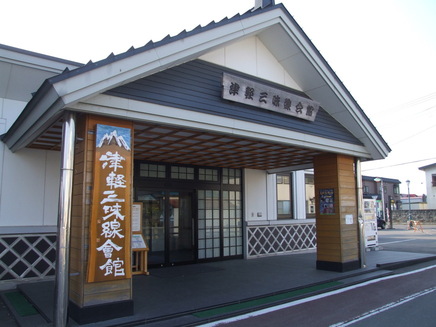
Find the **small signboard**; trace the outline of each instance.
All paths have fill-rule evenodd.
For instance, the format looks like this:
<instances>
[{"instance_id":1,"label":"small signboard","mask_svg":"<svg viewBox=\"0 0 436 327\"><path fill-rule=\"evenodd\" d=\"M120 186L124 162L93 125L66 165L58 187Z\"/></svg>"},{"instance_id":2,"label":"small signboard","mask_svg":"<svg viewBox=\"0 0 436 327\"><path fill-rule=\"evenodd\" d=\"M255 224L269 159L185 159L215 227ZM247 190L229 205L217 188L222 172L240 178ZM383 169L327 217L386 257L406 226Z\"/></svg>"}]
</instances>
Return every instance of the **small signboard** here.
<instances>
[{"instance_id":1,"label":"small signboard","mask_svg":"<svg viewBox=\"0 0 436 327\"><path fill-rule=\"evenodd\" d=\"M335 214L334 197L334 189L320 189L319 193L320 213L322 215L330 215Z\"/></svg>"},{"instance_id":2,"label":"small signboard","mask_svg":"<svg viewBox=\"0 0 436 327\"><path fill-rule=\"evenodd\" d=\"M132 250L135 251L144 250L148 250L148 249L142 234L142 212L143 206L141 202L135 202L132 206L132 245Z\"/></svg>"},{"instance_id":3,"label":"small signboard","mask_svg":"<svg viewBox=\"0 0 436 327\"><path fill-rule=\"evenodd\" d=\"M142 234L132 234L132 249L135 250L146 250L147 248L147 247L143 238Z\"/></svg>"},{"instance_id":4,"label":"small signboard","mask_svg":"<svg viewBox=\"0 0 436 327\"><path fill-rule=\"evenodd\" d=\"M376 207L375 200L369 199L364 199L364 231L365 247L371 247L378 246L378 235L377 224Z\"/></svg>"},{"instance_id":5,"label":"small signboard","mask_svg":"<svg viewBox=\"0 0 436 327\"><path fill-rule=\"evenodd\" d=\"M138 202L134 203L133 202L132 209L132 218L131 216L132 222L132 233L142 233L142 218L141 220L142 214L142 203Z\"/></svg>"}]
</instances>

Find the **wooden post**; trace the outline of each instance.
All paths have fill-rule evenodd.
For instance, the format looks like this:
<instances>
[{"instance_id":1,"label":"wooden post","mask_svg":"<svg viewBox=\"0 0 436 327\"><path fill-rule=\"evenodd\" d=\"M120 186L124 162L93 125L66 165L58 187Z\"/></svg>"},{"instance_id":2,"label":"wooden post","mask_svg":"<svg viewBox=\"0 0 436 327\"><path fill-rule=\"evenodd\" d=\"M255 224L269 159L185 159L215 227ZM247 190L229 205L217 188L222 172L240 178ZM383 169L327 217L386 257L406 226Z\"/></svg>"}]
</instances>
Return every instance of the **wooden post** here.
<instances>
[{"instance_id":1,"label":"wooden post","mask_svg":"<svg viewBox=\"0 0 436 327\"><path fill-rule=\"evenodd\" d=\"M314 169L316 200L317 258L317 269L343 272L360 268L359 249L356 184L354 166L354 158L350 156L331 154L317 156L314 161Z\"/></svg>"}]
</instances>

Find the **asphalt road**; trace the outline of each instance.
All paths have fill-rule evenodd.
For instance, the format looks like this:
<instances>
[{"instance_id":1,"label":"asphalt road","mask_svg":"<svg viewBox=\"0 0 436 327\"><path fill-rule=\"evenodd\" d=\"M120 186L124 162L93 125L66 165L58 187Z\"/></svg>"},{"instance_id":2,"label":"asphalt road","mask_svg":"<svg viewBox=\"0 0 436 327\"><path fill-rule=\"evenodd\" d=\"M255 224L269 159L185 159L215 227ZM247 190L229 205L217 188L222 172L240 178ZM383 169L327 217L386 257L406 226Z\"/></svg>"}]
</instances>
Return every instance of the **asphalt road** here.
<instances>
[{"instance_id":1,"label":"asphalt road","mask_svg":"<svg viewBox=\"0 0 436 327\"><path fill-rule=\"evenodd\" d=\"M349 326L362 326L381 327L389 326L404 327L409 326L431 327L435 326L436 312L430 307L434 306L434 302L426 302L436 300L436 265L398 275L352 286L336 291L326 293L306 299L267 309L236 318L232 321L209 325L212 326L247 327L273 326L278 327L301 326L309 326L313 327L322 326L338 327Z\"/></svg>"},{"instance_id":2,"label":"asphalt road","mask_svg":"<svg viewBox=\"0 0 436 327\"><path fill-rule=\"evenodd\" d=\"M424 225L422 231L407 230L405 225L394 224L393 229L378 230L379 246L384 250L393 251L436 254L436 225Z\"/></svg>"},{"instance_id":3,"label":"asphalt road","mask_svg":"<svg viewBox=\"0 0 436 327\"><path fill-rule=\"evenodd\" d=\"M293 326L309 326L313 327L322 326L340 327L345 326L363 326L380 327L391 326L402 327L417 326L424 327L436 326L436 310L434 310L434 304L436 300L436 261L435 261L399 269L395 275L349 287L341 290L326 293L306 299L263 310L217 323L213 323L205 326L253 327L262 326L288 327ZM379 246L384 251L400 251L436 254L436 226L424 226L424 231L407 230L405 226L394 226L395 229L379 230Z\"/></svg>"}]
</instances>

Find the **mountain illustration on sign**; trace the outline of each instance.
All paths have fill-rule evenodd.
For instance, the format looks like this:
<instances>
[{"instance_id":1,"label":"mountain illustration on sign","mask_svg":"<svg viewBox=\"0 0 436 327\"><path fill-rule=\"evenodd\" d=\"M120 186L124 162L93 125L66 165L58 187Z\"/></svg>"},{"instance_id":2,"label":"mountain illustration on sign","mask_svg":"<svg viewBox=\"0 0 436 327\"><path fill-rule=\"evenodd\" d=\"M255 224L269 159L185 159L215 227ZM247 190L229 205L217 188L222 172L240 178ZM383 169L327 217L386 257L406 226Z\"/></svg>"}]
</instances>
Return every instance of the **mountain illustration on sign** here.
<instances>
[{"instance_id":1,"label":"mountain illustration on sign","mask_svg":"<svg viewBox=\"0 0 436 327\"><path fill-rule=\"evenodd\" d=\"M106 145L116 145L120 147L124 147L126 150L130 151L130 147L129 146L122 135L118 135L117 130L113 130L113 131L109 133L105 133L100 140L98 144L99 149L101 147L105 144Z\"/></svg>"}]
</instances>

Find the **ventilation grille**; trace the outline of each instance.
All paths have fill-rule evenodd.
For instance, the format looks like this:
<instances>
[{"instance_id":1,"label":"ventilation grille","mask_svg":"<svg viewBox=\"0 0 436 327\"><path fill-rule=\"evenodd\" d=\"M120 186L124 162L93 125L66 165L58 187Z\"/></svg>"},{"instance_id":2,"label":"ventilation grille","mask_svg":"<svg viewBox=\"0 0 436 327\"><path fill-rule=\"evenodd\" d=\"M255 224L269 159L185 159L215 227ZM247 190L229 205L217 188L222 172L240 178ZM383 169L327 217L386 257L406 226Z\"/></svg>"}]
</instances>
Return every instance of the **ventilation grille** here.
<instances>
[{"instance_id":1,"label":"ventilation grille","mask_svg":"<svg viewBox=\"0 0 436 327\"><path fill-rule=\"evenodd\" d=\"M274 254L287 253L297 251L312 249L316 249L316 227L315 223L311 224L303 224L282 225L272 226L252 226L247 228L248 242L248 257L253 257L264 256Z\"/></svg>"},{"instance_id":2,"label":"ventilation grille","mask_svg":"<svg viewBox=\"0 0 436 327\"><path fill-rule=\"evenodd\" d=\"M30 278L38 278L55 275L56 245L56 234L27 234L25 235L4 235L0 236L0 280L18 280Z\"/></svg>"}]
</instances>

